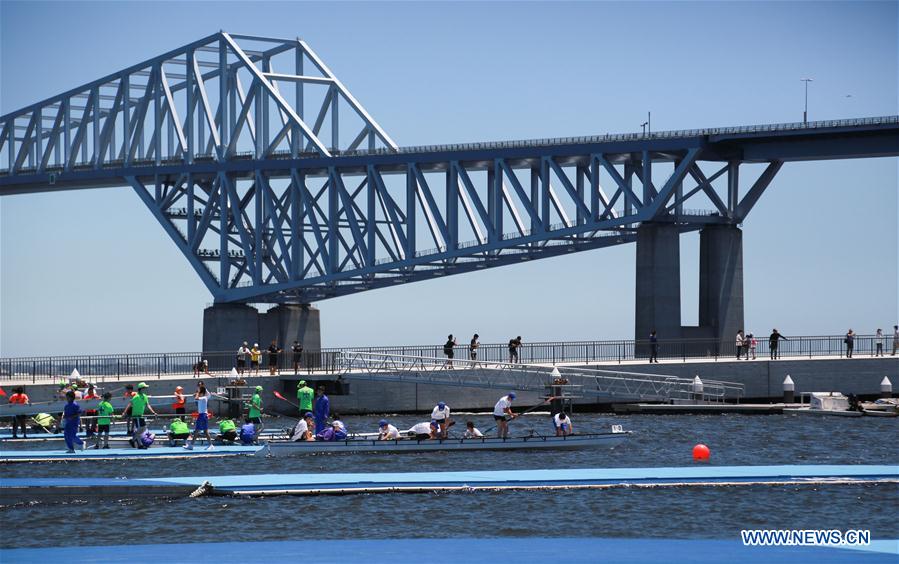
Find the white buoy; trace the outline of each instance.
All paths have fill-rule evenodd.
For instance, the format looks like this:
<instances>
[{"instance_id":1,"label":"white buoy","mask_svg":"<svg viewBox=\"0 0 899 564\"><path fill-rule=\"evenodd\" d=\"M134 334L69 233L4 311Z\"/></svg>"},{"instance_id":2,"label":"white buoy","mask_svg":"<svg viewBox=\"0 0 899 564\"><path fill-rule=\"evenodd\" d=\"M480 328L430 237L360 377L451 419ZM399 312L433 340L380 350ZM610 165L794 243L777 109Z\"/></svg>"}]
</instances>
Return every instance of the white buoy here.
<instances>
[{"instance_id":1,"label":"white buoy","mask_svg":"<svg viewBox=\"0 0 899 564\"><path fill-rule=\"evenodd\" d=\"M230 374L231 377L236 379L239 375L236 369L237 368L232 367Z\"/></svg>"},{"instance_id":2,"label":"white buoy","mask_svg":"<svg viewBox=\"0 0 899 564\"><path fill-rule=\"evenodd\" d=\"M886 375L882 380L880 384L881 398L890 398L892 395L892 384L889 378Z\"/></svg>"},{"instance_id":3,"label":"white buoy","mask_svg":"<svg viewBox=\"0 0 899 564\"><path fill-rule=\"evenodd\" d=\"M72 380L77 380L81 378L81 376L78 370L74 368L70 376L71 381Z\"/></svg>"},{"instance_id":4,"label":"white buoy","mask_svg":"<svg viewBox=\"0 0 899 564\"><path fill-rule=\"evenodd\" d=\"M693 378L692 386L694 399L699 400L703 400L704 390L704 385L698 374Z\"/></svg>"},{"instance_id":5,"label":"white buoy","mask_svg":"<svg viewBox=\"0 0 899 564\"><path fill-rule=\"evenodd\" d=\"M783 402L786 404L794 402L794 395L795 389L794 382L789 374L788 374L783 382Z\"/></svg>"},{"instance_id":6,"label":"white buoy","mask_svg":"<svg viewBox=\"0 0 899 564\"><path fill-rule=\"evenodd\" d=\"M551 373L551 377L555 380L561 378L561 374L559 371L557 367L554 367Z\"/></svg>"}]
</instances>

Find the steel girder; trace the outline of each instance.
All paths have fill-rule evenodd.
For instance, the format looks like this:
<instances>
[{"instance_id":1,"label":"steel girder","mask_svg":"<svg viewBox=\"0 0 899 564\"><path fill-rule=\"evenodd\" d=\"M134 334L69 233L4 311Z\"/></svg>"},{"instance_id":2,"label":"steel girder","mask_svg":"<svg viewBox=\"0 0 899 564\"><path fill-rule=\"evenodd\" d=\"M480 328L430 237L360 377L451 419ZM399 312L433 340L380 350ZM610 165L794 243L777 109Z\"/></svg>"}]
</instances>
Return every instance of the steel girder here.
<instances>
[{"instance_id":1,"label":"steel girder","mask_svg":"<svg viewBox=\"0 0 899 564\"><path fill-rule=\"evenodd\" d=\"M0 195L109 186L131 185L219 302L308 302L360 291L635 241L635 230L642 222L672 222L686 232L711 224L740 224L786 161L899 155L899 117L558 139L399 148L304 41L233 35L222 32L0 118ZM765 169L742 191L740 183L747 175L746 164L759 164Z\"/></svg>"},{"instance_id":2,"label":"steel girder","mask_svg":"<svg viewBox=\"0 0 899 564\"><path fill-rule=\"evenodd\" d=\"M302 159L279 161L266 168L257 167L244 171L193 172L190 167L179 173L129 174L125 178L183 252L218 302L309 302L372 289L635 241L635 230L641 222L673 222L686 232L707 224L739 224L782 165L772 161L739 200L739 162L726 162L707 175L699 163L703 148L686 147L661 154L647 151L635 154L589 153L557 159L551 152L539 157L496 158L491 161L423 161L408 155L403 165L340 166L337 157L323 170ZM703 210L686 209L692 201L712 208Z\"/></svg>"},{"instance_id":3,"label":"steel girder","mask_svg":"<svg viewBox=\"0 0 899 564\"><path fill-rule=\"evenodd\" d=\"M395 144L308 45L301 40L280 40L220 32L96 81L0 118L0 146L3 168L8 176L32 173L58 175L77 170L97 170L111 167L158 166L164 163L223 162L242 154L257 159L280 155L292 156L309 155L329 157L336 152L359 149L396 148Z\"/></svg>"}]
</instances>

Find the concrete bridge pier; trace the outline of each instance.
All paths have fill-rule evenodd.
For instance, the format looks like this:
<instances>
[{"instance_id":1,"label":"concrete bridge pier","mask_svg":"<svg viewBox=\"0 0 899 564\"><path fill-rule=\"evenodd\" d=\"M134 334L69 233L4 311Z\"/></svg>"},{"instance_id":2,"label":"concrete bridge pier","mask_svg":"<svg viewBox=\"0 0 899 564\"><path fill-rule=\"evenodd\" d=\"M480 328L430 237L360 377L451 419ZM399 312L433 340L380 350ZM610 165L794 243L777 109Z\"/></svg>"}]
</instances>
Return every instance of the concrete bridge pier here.
<instances>
[{"instance_id":1,"label":"concrete bridge pier","mask_svg":"<svg viewBox=\"0 0 899 564\"><path fill-rule=\"evenodd\" d=\"M684 350L684 354L704 356L728 355L732 353L734 338L738 330L744 327L743 271L742 258L742 231L735 226L723 225L708 226L700 231L699 284L699 326L681 326L680 278L680 231L673 223L644 223L637 229L635 328L636 358L649 357L649 335L652 330L656 331L663 353L669 355L681 353L666 346L666 341L682 339L718 339L721 348L700 351Z\"/></svg>"},{"instance_id":2,"label":"concrete bridge pier","mask_svg":"<svg viewBox=\"0 0 899 564\"><path fill-rule=\"evenodd\" d=\"M279 346L289 355L290 347L294 340L298 340L304 345L304 353L321 351L320 318L319 309L310 304L276 304L265 312L260 312L254 307L244 304L214 304L204 310L203 327L203 352L234 351L246 340L250 346L257 342L262 350L266 349L272 340L276 340Z\"/></svg>"},{"instance_id":3,"label":"concrete bridge pier","mask_svg":"<svg viewBox=\"0 0 899 564\"><path fill-rule=\"evenodd\" d=\"M681 338L680 271L680 252L678 227L672 223L643 223L637 230L636 252L635 323L636 357L649 357L649 333L654 330L661 341Z\"/></svg>"}]
</instances>

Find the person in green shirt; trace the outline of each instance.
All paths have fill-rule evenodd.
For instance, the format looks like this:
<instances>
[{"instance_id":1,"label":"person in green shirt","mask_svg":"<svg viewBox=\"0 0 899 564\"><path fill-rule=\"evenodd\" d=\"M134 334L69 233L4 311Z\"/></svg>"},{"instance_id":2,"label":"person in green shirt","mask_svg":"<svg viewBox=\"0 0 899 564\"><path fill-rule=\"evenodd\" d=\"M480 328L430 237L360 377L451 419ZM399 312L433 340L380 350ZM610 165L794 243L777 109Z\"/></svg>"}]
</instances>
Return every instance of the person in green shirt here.
<instances>
[{"instance_id":1,"label":"person in green shirt","mask_svg":"<svg viewBox=\"0 0 899 564\"><path fill-rule=\"evenodd\" d=\"M297 385L297 397L300 413L303 414L313 411L314 390L307 385L306 380L300 380Z\"/></svg>"},{"instance_id":2,"label":"person in green shirt","mask_svg":"<svg viewBox=\"0 0 899 564\"><path fill-rule=\"evenodd\" d=\"M256 385L255 392L248 406L249 411L248 416L249 420L256 426L257 434L262 430L263 426L261 417L262 413L262 401L261 394L264 387Z\"/></svg>"},{"instance_id":3,"label":"person in green shirt","mask_svg":"<svg viewBox=\"0 0 899 564\"><path fill-rule=\"evenodd\" d=\"M236 423L230 419L224 419L219 422L219 434L217 438L223 442L228 443L233 443L237 438Z\"/></svg>"},{"instance_id":4,"label":"person in green shirt","mask_svg":"<svg viewBox=\"0 0 899 564\"><path fill-rule=\"evenodd\" d=\"M146 422L144 415L147 410L154 415L156 414L151 405L145 391L149 387L145 382L140 382L137 387L138 391L136 395L132 397L130 402L124 410L123 415L129 415L134 422L132 438L129 442L133 448L145 449L148 448L141 443L141 436L146 429Z\"/></svg>"},{"instance_id":5,"label":"person in green shirt","mask_svg":"<svg viewBox=\"0 0 899 564\"><path fill-rule=\"evenodd\" d=\"M97 408L97 426L96 443L93 449L100 449L103 442L103 449L109 449L109 433L111 420L110 416L114 414L114 408L110 402L112 395L109 391L103 394L102 399Z\"/></svg>"},{"instance_id":6,"label":"person in green shirt","mask_svg":"<svg viewBox=\"0 0 899 564\"><path fill-rule=\"evenodd\" d=\"M170 423L168 432L167 433L169 441L169 446L176 447L176 441L181 440L186 440L190 434L189 426L181 418L176 418Z\"/></svg>"}]
</instances>

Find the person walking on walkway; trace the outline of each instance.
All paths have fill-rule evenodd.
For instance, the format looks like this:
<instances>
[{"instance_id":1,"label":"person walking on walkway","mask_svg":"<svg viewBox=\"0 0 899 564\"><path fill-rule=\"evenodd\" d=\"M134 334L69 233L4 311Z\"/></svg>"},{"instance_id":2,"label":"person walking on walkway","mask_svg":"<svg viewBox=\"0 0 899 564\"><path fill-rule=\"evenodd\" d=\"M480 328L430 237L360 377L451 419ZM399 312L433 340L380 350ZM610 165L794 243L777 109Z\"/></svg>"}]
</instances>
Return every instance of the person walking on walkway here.
<instances>
[{"instance_id":1,"label":"person walking on walkway","mask_svg":"<svg viewBox=\"0 0 899 564\"><path fill-rule=\"evenodd\" d=\"M845 346L846 344L846 358L852 358L852 356L854 345L855 334L851 328L850 328L845 336L844 341Z\"/></svg>"},{"instance_id":2,"label":"person walking on walkway","mask_svg":"<svg viewBox=\"0 0 899 564\"><path fill-rule=\"evenodd\" d=\"M749 350L754 361L757 357L756 353L758 342L753 333L749 333L747 336L747 340L749 345ZM749 356L747 353L747 360Z\"/></svg>"},{"instance_id":3,"label":"person walking on walkway","mask_svg":"<svg viewBox=\"0 0 899 564\"><path fill-rule=\"evenodd\" d=\"M447 338L447 342L444 344L443 351L447 358L447 366L449 369L453 369L454 348L457 344L456 340L451 333Z\"/></svg>"},{"instance_id":4,"label":"person walking on walkway","mask_svg":"<svg viewBox=\"0 0 899 564\"><path fill-rule=\"evenodd\" d=\"M245 340L239 348L237 354L237 367L236 367L238 374L242 376L246 368L246 363L247 357L250 353L250 349L248 348L248 344Z\"/></svg>"},{"instance_id":5,"label":"person walking on walkway","mask_svg":"<svg viewBox=\"0 0 899 564\"><path fill-rule=\"evenodd\" d=\"M877 328L875 335L875 347L876 349L875 356L883 357L883 332L881 328Z\"/></svg>"},{"instance_id":6,"label":"person walking on walkway","mask_svg":"<svg viewBox=\"0 0 899 564\"><path fill-rule=\"evenodd\" d=\"M743 329L740 329L737 334L735 339L736 357L737 360L741 359L741 355L743 350L744 344L745 339Z\"/></svg>"},{"instance_id":7,"label":"person walking on walkway","mask_svg":"<svg viewBox=\"0 0 899 564\"><path fill-rule=\"evenodd\" d=\"M291 346L291 350L293 354L293 365L294 375L297 375L302 360L303 346L298 340L295 340Z\"/></svg>"},{"instance_id":8,"label":"person walking on walkway","mask_svg":"<svg viewBox=\"0 0 899 564\"><path fill-rule=\"evenodd\" d=\"M250 352L251 363L250 366L250 372L255 371L255 375L258 376L259 374L259 367L261 359L262 354L260 349L258 343L254 343L253 347Z\"/></svg>"},{"instance_id":9,"label":"person walking on walkway","mask_svg":"<svg viewBox=\"0 0 899 564\"><path fill-rule=\"evenodd\" d=\"M657 334L656 330L652 330L649 337L650 345L650 356L649 363L654 363L652 362L658 363L658 349L659 347Z\"/></svg>"},{"instance_id":10,"label":"person walking on walkway","mask_svg":"<svg viewBox=\"0 0 899 564\"><path fill-rule=\"evenodd\" d=\"M892 350L891 356L895 356L897 351L899 348L899 325L894 325L893 345Z\"/></svg>"},{"instance_id":11,"label":"person walking on walkway","mask_svg":"<svg viewBox=\"0 0 899 564\"><path fill-rule=\"evenodd\" d=\"M509 363L520 363L519 350L522 344L521 337L520 335L515 338L510 340L508 347L509 347Z\"/></svg>"},{"instance_id":12,"label":"person walking on walkway","mask_svg":"<svg viewBox=\"0 0 899 564\"><path fill-rule=\"evenodd\" d=\"M477 362L478 351L477 351L480 345L479 340L479 336L476 332L472 338L469 346L470 360L473 361L472 367L477 365L476 360Z\"/></svg>"},{"instance_id":13,"label":"person walking on walkway","mask_svg":"<svg viewBox=\"0 0 899 564\"><path fill-rule=\"evenodd\" d=\"M779 355L778 354L778 345L780 339L789 340L777 331L775 327L769 337L769 343L770 359L777 359Z\"/></svg>"},{"instance_id":14,"label":"person walking on walkway","mask_svg":"<svg viewBox=\"0 0 899 564\"><path fill-rule=\"evenodd\" d=\"M277 373L279 374L279 353L282 352L282 349L278 347L276 340L272 340L270 345L267 350L269 355L269 365L270 375L273 376Z\"/></svg>"}]
</instances>

